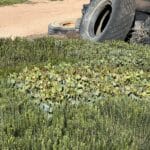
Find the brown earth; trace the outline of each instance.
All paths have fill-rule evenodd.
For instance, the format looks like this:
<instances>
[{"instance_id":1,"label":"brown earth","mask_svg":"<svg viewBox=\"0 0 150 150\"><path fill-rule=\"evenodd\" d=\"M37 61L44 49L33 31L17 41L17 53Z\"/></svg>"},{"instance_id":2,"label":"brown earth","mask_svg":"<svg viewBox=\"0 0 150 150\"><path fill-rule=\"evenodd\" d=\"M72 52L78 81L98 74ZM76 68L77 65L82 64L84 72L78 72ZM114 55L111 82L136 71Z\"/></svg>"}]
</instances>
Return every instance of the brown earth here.
<instances>
[{"instance_id":1,"label":"brown earth","mask_svg":"<svg viewBox=\"0 0 150 150\"><path fill-rule=\"evenodd\" d=\"M22 4L16 4L16 5L0 7L0 38L5 37L9 37L13 38L17 36L23 37L33 35L43 34L47 33L48 28L48 24L51 22L60 21L64 21L72 19L74 20L80 17L81 13L82 5L89 2L89 0L67 0L59 1L39 0L30 0L29 2Z\"/></svg>"}]
</instances>

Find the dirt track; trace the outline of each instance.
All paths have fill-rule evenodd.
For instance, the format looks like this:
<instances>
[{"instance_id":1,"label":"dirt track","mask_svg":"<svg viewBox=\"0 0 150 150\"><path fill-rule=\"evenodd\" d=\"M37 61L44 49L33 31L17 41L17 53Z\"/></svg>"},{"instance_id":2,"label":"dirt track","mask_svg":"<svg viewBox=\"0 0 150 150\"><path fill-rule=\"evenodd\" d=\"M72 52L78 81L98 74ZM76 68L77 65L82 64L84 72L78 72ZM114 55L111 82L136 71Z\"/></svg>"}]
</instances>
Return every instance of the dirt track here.
<instances>
[{"instance_id":1,"label":"dirt track","mask_svg":"<svg viewBox=\"0 0 150 150\"><path fill-rule=\"evenodd\" d=\"M30 0L30 2L22 4L19 4L11 6L0 7L0 38L3 37L13 37L20 36L22 37L32 35L42 34L47 33L48 24L51 22L56 21L62 21L71 19L75 19L81 16L81 9L83 4L89 2L89 0L70 0L58 1L38 0Z\"/></svg>"}]
</instances>

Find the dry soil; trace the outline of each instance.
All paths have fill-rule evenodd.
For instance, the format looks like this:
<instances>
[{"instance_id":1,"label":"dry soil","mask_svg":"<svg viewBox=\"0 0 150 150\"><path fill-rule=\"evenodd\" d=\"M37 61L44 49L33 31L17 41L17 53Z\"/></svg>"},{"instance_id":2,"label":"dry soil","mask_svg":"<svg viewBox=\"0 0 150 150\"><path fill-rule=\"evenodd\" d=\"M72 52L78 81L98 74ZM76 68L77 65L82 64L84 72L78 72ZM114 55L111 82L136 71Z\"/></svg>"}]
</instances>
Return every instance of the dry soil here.
<instances>
[{"instance_id":1,"label":"dry soil","mask_svg":"<svg viewBox=\"0 0 150 150\"><path fill-rule=\"evenodd\" d=\"M0 38L4 37L11 37L13 38L18 36L23 37L29 36L31 35L46 34L48 29L48 24L51 22L60 21L64 21L72 19L74 20L80 17L81 13L82 5L89 2L89 0L67 0L59 1L39 0L30 0L30 1L26 3L13 5L9 6L0 7Z\"/></svg>"}]
</instances>

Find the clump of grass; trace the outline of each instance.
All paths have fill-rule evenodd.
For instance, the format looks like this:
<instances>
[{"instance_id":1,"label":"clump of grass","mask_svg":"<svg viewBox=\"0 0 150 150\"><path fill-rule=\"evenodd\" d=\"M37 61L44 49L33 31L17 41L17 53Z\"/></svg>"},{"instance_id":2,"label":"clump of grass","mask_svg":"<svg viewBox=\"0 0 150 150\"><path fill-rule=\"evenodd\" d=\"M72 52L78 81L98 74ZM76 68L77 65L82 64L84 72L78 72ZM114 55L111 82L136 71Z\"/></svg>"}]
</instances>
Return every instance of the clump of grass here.
<instances>
[{"instance_id":1,"label":"clump of grass","mask_svg":"<svg viewBox=\"0 0 150 150\"><path fill-rule=\"evenodd\" d=\"M0 3L0 5L3 5L1 6L6 5L10 5L20 3L26 2L28 0L1 0Z\"/></svg>"}]
</instances>

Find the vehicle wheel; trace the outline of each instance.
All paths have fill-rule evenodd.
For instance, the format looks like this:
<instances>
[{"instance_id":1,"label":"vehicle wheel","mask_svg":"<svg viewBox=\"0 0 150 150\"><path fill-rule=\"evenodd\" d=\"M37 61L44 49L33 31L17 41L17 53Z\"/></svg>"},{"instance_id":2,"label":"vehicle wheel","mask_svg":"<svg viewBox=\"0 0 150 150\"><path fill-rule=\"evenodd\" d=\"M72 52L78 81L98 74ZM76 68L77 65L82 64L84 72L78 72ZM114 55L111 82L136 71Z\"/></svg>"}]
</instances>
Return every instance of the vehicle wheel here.
<instances>
[{"instance_id":1,"label":"vehicle wheel","mask_svg":"<svg viewBox=\"0 0 150 150\"><path fill-rule=\"evenodd\" d=\"M66 21L62 22L56 22L49 24L48 29L48 34L51 35L64 34L76 32L75 27L75 21Z\"/></svg>"},{"instance_id":2,"label":"vehicle wheel","mask_svg":"<svg viewBox=\"0 0 150 150\"><path fill-rule=\"evenodd\" d=\"M83 16L86 12L90 4L84 4L82 10L82 14Z\"/></svg>"},{"instance_id":3,"label":"vehicle wheel","mask_svg":"<svg viewBox=\"0 0 150 150\"><path fill-rule=\"evenodd\" d=\"M147 16L146 22L145 20L144 27L148 30L149 30L150 33L150 15L148 18Z\"/></svg>"},{"instance_id":4,"label":"vehicle wheel","mask_svg":"<svg viewBox=\"0 0 150 150\"><path fill-rule=\"evenodd\" d=\"M139 13L137 13L138 17L137 15L134 26L132 30L130 39L129 39L131 43L137 43L146 44L150 44L150 17L145 14L146 13L140 12L143 13L139 15Z\"/></svg>"},{"instance_id":5,"label":"vehicle wheel","mask_svg":"<svg viewBox=\"0 0 150 150\"><path fill-rule=\"evenodd\" d=\"M92 0L85 13L82 18L80 26L80 35L83 39L87 39L93 41L97 41L112 40L124 40L126 37L133 23L134 18L135 14L135 0Z\"/></svg>"},{"instance_id":6,"label":"vehicle wheel","mask_svg":"<svg viewBox=\"0 0 150 150\"><path fill-rule=\"evenodd\" d=\"M141 43L150 45L150 37L145 37L147 38L142 39Z\"/></svg>"}]
</instances>

